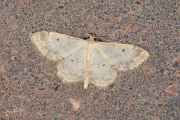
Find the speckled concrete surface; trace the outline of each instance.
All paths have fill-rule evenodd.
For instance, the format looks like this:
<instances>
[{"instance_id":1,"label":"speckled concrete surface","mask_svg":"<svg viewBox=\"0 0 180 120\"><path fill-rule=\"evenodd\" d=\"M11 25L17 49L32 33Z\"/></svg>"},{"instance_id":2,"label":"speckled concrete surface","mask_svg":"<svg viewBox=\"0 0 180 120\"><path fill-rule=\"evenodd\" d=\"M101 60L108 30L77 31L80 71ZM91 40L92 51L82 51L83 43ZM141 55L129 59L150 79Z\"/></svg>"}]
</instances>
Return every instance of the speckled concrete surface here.
<instances>
[{"instance_id":1,"label":"speckled concrete surface","mask_svg":"<svg viewBox=\"0 0 180 120\"><path fill-rule=\"evenodd\" d=\"M180 0L91 0L0 0L0 92L0 120L86 120L110 120L180 120L180 101L179 90L180 64ZM54 31L78 37L82 37L86 33L92 33L96 37L100 37L106 40L124 43L134 44L144 48L152 55L144 64L134 70L122 74L117 77L115 83L105 89L99 89L91 84L87 90L83 90L83 84L64 84L56 75L56 63L48 60L41 56L32 43L28 35L41 30Z\"/></svg>"}]
</instances>

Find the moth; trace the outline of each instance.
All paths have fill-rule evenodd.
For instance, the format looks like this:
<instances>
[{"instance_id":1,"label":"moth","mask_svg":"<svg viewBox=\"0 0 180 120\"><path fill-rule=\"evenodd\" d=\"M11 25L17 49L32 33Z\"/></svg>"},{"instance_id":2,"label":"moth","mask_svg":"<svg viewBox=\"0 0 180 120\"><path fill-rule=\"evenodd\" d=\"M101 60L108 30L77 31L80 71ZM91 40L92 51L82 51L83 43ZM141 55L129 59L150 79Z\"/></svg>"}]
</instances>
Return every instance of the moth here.
<instances>
[{"instance_id":1,"label":"moth","mask_svg":"<svg viewBox=\"0 0 180 120\"><path fill-rule=\"evenodd\" d=\"M118 72L124 71L131 70L138 66L150 56L150 55L147 51L140 47L128 44L124 44L113 42L114 43L104 42L97 42L94 37L90 37L86 40L55 32L40 31L42 32L37 32L33 34L31 38L33 42L37 47L40 52L45 56L50 59L58 62L57 69L58 70L57 75L61 78L66 82L80 82L78 81L84 82L84 89L87 89L89 83L93 84L100 87L105 87L112 83L117 75Z\"/></svg>"}]
</instances>

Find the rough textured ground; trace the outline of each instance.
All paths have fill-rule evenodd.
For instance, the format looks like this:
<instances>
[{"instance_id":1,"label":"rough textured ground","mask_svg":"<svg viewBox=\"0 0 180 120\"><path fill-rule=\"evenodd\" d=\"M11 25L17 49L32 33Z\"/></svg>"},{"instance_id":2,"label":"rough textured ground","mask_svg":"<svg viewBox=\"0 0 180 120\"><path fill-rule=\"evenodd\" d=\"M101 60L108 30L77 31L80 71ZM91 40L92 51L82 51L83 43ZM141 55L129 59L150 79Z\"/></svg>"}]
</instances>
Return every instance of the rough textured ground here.
<instances>
[{"instance_id":1,"label":"rough textured ground","mask_svg":"<svg viewBox=\"0 0 180 120\"><path fill-rule=\"evenodd\" d=\"M180 84L179 80L180 74L180 11L180 5L179 0L13 0L1 0L0 3L0 120L67 120L97 120L95 119L107 120L180 120ZM82 37L86 33L92 33L96 37L100 37L106 40L124 43L134 44L144 48L152 55L144 64L134 70L122 74L117 77L115 83L105 89L99 89L91 84L87 90L83 90L83 84L64 84L56 75L56 63L48 60L41 56L30 40L29 35L40 30L54 31L78 37Z\"/></svg>"}]
</instances>

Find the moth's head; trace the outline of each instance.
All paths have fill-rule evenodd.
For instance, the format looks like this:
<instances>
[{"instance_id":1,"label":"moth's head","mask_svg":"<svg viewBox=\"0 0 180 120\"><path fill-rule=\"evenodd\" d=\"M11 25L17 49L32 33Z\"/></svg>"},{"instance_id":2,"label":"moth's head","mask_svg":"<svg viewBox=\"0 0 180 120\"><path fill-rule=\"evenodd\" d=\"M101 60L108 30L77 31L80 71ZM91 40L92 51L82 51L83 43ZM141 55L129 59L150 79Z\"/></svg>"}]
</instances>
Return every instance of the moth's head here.
<instances>
[{"instance_id":1,"label":"moth's head","mask_svg":"<svg viewBox=\"0 0 180 120\"><path fill-rule=\"evenodd\" d=\"M83 37L84 40L92 41L105 42L100 38L96 37L92 37L90 34L86 34L88 35Z\"/></svg>"},{"instance_id":2,"label":"moth's head","mask_svg":"<svg viewBox=\"0 0 180 120\"><path fill-rule=\"evenodd\" d=\"M88 41L93 42L95 41L95 37L91 37L91 35L88 40L87 38Z\"/></svg>"}]
</instances>

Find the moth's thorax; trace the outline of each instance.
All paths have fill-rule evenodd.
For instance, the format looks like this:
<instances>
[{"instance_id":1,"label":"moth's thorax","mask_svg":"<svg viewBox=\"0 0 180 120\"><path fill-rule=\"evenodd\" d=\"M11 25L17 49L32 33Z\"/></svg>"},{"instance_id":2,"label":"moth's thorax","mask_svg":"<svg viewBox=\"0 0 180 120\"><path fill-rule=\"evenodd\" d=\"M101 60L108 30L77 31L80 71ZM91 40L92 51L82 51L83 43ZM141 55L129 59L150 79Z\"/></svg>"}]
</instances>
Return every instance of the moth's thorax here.
<instances>
[{"instance_id":1,"label":"moth's thorax","mask_svg":"<svg viewBox=\"0 0 180 120\"><path fill-rule=\"evenodd\" d=\"M87 60L89 61L91 58L94 47L94 44L97 43L93 40L95 39L91 37L88 39L87 46L87 53L86 56L87 54L86 59Z\"/></svg>"}]
</instances>

